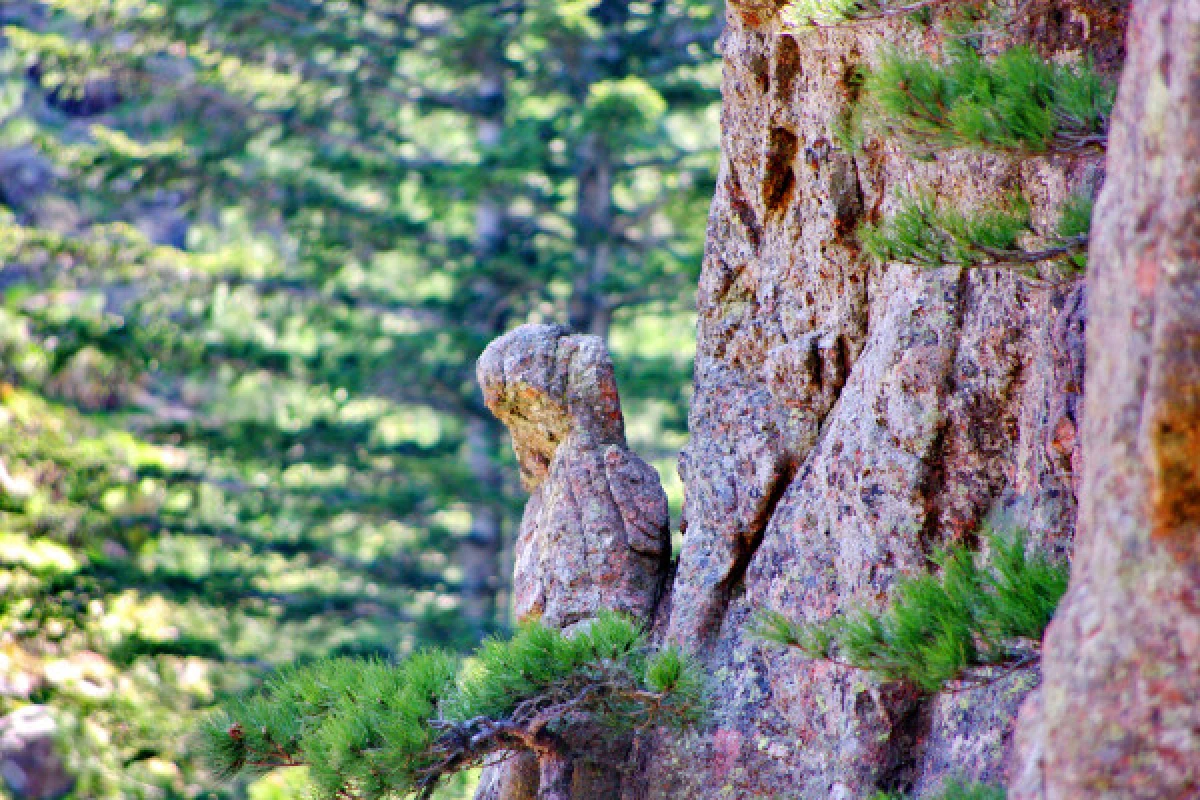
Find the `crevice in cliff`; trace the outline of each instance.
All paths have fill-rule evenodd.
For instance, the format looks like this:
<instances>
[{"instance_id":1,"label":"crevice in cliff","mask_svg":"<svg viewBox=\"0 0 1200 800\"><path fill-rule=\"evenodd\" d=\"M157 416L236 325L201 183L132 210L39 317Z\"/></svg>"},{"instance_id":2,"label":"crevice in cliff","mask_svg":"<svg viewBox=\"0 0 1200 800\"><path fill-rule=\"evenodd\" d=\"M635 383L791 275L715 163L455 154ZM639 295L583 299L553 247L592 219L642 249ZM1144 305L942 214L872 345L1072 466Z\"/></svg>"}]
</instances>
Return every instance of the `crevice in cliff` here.
<instances>
[{"instance_id":1,"label":"crevice in cliff","mask_svg":"<svg viewBox=\"0 0 1200 800\"><path fill-rule=\"evenodd\" d=\"M955 286L954 321L951 330L953 345L939 398L940 413L935 434L927 449L923 459L926 472L920 488L924 503L924 515L917 545L922 554L928 555L943 543L941 533L941 497L948 487L947 473L945 460L947 453L947 436L950 420L946 405L957 389L955 368L962 343L962 335L967 314L968 294L971 272L967 269L960 269Z\"/></svg>"},{"instance_id":2,"label":"crevice in cliff","mask_svg":"<svg viewBox=\"0 0 1200 800\"><path fill-rule=\"evenodd\" d=\"M794 36L779 36L775 58L775 88L777 101L783 103L790 102L796 80L803 75L799 46Z\"/></svg>"},{"instance_id":3,"label":"crevice in cliff","mask_svg":"<svg viewBox=\"0 0 1200 800\"><path fill-rule=\"evenodd\" d=\"M753 249L757 254L761 247L762 229L755 212L743 188L735 166L731 164L728 168L726 182L726 189L731 207L742 225Z\"/></svg>"},{"instance_id":4,"label":"crevice in cliff","mask_svg":"<svg viewBox=\"0 0 1200 800\"><path fill-rule=\"evenodd\" d=\"M934 721L933 698L922 697L896 713L888 741L888 762L877 776L875 788L882 792L908 793L913 789L918 777L925 750L925 743L929 740Z\"/></svg>"},{"instance_id":5,"label":"crevice in cliff","mask_svg":"<svg viewBox=\"0 0 1200 800\"><path fill-rule=\"evenodd\" d=\"M795 190L797 181L794 164L799 148L799 139L793 131L783 127L775 126L770 129L767 145L767 152L763 167L762 184L762 201L768 217L780 214L790 206Z\"/></svg>"},{"instance_id":6,"label":"crevice in cliff","mask_svg":"<svg viewBox=\"0 0 1200 800\"><path fill-rule=\"evenodd\" d=\"M710 610L711 618L706 630L717 631L734 594L742 585L750 563L760 547L771 520L784 494L794 479L796 472L795 465L789 465L776 478L769 488L767 496L759 512L751 522L749 531L741 537L740 545L733 564L725 577L714 589L714 602Z\"/></svg>"}]
</instances>

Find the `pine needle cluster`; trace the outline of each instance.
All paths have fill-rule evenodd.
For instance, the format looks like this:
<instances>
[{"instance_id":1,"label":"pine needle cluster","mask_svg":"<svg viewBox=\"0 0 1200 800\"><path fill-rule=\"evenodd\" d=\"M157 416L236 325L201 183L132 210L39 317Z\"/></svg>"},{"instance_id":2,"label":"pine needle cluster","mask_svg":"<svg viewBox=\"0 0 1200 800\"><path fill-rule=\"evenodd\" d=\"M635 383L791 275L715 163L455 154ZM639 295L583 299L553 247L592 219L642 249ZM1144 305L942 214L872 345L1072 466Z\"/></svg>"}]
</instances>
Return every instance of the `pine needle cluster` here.
<instances>
[{"instance_id":1,"label":"pine needle cluster","mask_svg":"<svg viewBox=\"0 0 1200 800\"><path fill-rule=\"evenodd\" d=\"M480 764L492 753L532 748L548 731L558 735L571 725L589 721L620 729L664 724L680 730L698 721L703 712L704 695L701 675L691 659L671 647L652 653L641 628L619 614L600 614L587 629L571 637L537 624L523 625L511 639L486 641L473 657L461 663L441 651L425 651L398 664L358 659L329 660L277 673L257 694L233 702L207 721L201 732L203 754L213 770L222 777L259 773L280 767L307 766L316 798L429 797L442 778Z\"/></svg>"},{"instance_id":2,"label":"pine needle cluster","mask_svg":"<svg viewBox=\"0 0 1200 800\"><path fill-rule=\"evenodd\" d=\"M937 793L929 796L928 800L1005 800L1007 794L1003 788L980 783L965 783L954 780L948 780ZM897 793L879 793L872 800L908 800L908 795Z\"/></svg>"},{"instance_id":3,"label":"pine needle cluster","mask_svg":"<svg viewBox=\"0 0 1200 800\"><path fill-rule=\"evenodd\" d=\"M1027 552L1024 534L988 533L990 560L984 565L982 556L961 546L941 551L933 558L940 572L898 581L891 605L879 612L864 611L814 624L797 623L776 612L760 615L754 633L761 638L798 649L809 658L825 660L872 672L884 681L907 681L930 693L940 691L947 683L957 680L972 684L989 680L972 670L1000 665L1021 666L1035 658L1042 635L1068 585L1066 566Z\"/></svg>"},{"instance_id":4,"label":"pine needle cluster","mask_svg":"<svg viewBox=\"0 0 1200 800\"><path fill-rule=\"evenodd\" d=\"M947 2L947 0L911 0L907 2L891 0L793 0L782 10L783 17L790 26L796 28L825 27L862 22L915 13L924 9Z\"/></svg>"},{"instance_id":5,"label":"pine needle cluster","mask_svg":"<svg viewBox=\"0 0 1200 800\"><path fill-rule=\"evenodd\" d=\"M1112 84L1093 70L1090 63L1074 66L1049 62L1028 48L1016 47L988 60L968 45L955 45L943 64L896 52L884 56L874 69L860 76L863 98L850 115L844 138L853 145L868 132L899 138L922 155L955 148L1002 151L1025 156L1104 149L1115 90ZM929 194L906 198L893 216L878 224L866 223L858 229L865 251L882 261L899 261L922 266L1025 267L1051 262L1075 273L1085 267L1092 204L1090 197L1073 197L1062 209L1057 234L1040 240L1031 227L1029 204L1018 196L974 214L940 207Z\"/></svg>"},{"instance_id":6,"label":"pine needle cluster","mask_svg":"<svg viewBox=\"0 0 1200 800\"><path fill-rule=\"evenodd\" d=\"M1026 247L1025 243L1034 237L1029 205L1020 197L1011 197L1003 204L974 213L941 208L930 194L903 198L899 211L879 224L864 223L859 230L859 239L867 253L883 262L896 261L933 268L950 265L973 267L1026 266L1049 261L1060 263L1073 270L1081 269L1085 263L1093 200L1083 196L1072 197L1063 207L1056 235L1040 247Z\"/></svg>"},{"instance_id":7,"label":"pine needle cluster","mask_svg":"<svg viewBox=\"0 0 1200 800\"><path fill-rule=\"evenodd\" d=\"M923 57L894 52L886 56L865 76L865 123L882 133L897 136L922 153L954 148L1013 151L1027 154L1103 150L1116 88L1095 71L1090 64L1072 65L1049 62L1026 47L1015 47L988 61L969 46L956 46L944 64L935 64Z\"/></svg>"}]
</instances>

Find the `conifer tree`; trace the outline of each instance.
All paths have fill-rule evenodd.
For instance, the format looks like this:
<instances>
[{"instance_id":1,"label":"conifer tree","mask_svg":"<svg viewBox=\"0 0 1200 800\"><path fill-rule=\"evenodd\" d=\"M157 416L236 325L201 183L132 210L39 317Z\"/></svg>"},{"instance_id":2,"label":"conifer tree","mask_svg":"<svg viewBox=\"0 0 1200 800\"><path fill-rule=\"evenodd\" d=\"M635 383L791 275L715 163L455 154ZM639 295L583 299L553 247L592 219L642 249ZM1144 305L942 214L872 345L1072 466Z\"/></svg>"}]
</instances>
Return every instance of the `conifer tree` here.
<instances>
[{"instance_id":1,"label":"conifer tree","mask_svg":"<svg viewBox=\"0 0 1200 800\"><path fill-rule=\"evenodd\" d=\"M539 800L569 800L574 758L569 739L573 728L602 726L613 732L663 725L681 730L698 721L703 713L703 691L697 666L672 647L650 654L644 635L630 620L605 612L572 637L534 623L524 626L509 640L488 640L462 668L443 652L421 652L396 665L364 660L323 661L303 668L285 670L269 680L262 693L232 704L204 725L203 742L208 761L223 776L307 765L316 798L429 797L441 779L499 754L526 750L536 755L540 770Z\"/></svg>"}]
</instances>

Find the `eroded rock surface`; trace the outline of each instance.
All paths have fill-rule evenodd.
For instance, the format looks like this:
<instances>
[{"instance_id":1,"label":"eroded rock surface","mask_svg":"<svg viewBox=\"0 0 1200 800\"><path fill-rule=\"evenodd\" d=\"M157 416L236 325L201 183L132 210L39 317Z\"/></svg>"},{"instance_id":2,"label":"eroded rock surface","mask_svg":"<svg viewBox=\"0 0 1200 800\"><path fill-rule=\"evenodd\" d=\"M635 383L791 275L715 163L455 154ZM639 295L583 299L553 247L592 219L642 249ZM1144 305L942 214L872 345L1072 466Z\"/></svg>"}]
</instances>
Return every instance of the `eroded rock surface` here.
<instances>
[{"instance_id":1,"label":"eroded rock surface","mask_svg":"<svg viewBox=\"0 0 1200 800\"><path fill-rule=\"evenodd\" d=\"M516 545L514 576L514 603L517 620L539 619L546 625L565 629L587 621L602 609L618 610L648 622L661 591L669 556L668 505L657 471L628 448L612 364L602 340L591 335L571 335L564 327L527 324L492 342L478 361L478 377L487 405L510 430L525 487L531 492ZM611 767L624 759L628 742L610 742L586 729L569 743L589 759L575 769L575 796L581 798L617 797L622 776ZM476 796L480 800L530 800L537 792L537 769L531 758L519 758L486 769Z\"/></svg>"},{"instance_id":2,"label":"eroded rock surface","mask_svg":"<svg viewBox=\"0 0 1200 800\"><path fill-rule=\"evenodd\" d=\"M492 342L479 360L478 375L487 405L510 430L525 486L530 492L516 548L514 598L517 620L538 618L548 625L564 628L593 616L598 609L616 609L647 620L660 590L669 549L667 501L657 472L628 448L611 360L601 338L570 334L564 327L527 324Z\"/></svg>"},{"instance_id":3,"label":"eroded rock surface","mask_svg":"<svg viewBox=\"0 0 1200 800\"><path fill-rule=\"evenodd\" d=\"M1178 799L1200 797L1200 5L1192 0L1144 0L1136 3L1130 28L1129 57L1117 100L1108 153L1108 177L1096 208L1089 262L1089 312L1079 528L1068 594L1045 637L1043 686L1022 711L1011 797L1021 800L1091 797Z\"/></svg>"},{"instance_id":4,"label":"eroded rock surface","mask_svg":"<svg viewBox=\"0 0 1200 800\"><path fill-rule=\"evenodd\" d=\"M858 90L854 76L888 46L939 50L937 29L899 20L786 36L759 4L731 3L721 44L724 57L723 153L698 297L699 327L690 441L679 465L685 484L684 539L663 636L696 650L715 682L712 725L690 737L641 741L637 785L627 787L624 798L869 798L879 789L932 793L949 777L1004 782L1017 708L1040 679L1036 668L1020 670L988 686L929 699L830 664L810 662L746 634L751 617L763 608L814 621L857 607L884 604L897 577L926 570L933 550L953 542L975 543L982 522L999 518L1028 529L1037 546L1066 557L1074 531L1087 296L1079 282L1046 286L1005 270L926 270L868 262L857 245L856 226L893 210L898 190L923 190L969 210L1019 190L1031 201L1035 223L1048 231L1069 193L1093 190L1104 176L1100 157L1017 157L950 151L932 161L914 159L896 142L868 141L858 154L842 148L837 132ZM1054 57L1088 50L1112 70L1120 65L1121 2L1052 3L988 42L990 48L1028 42Z\"/></svg>"},{"instance_id":5,"label":"eroded rock surface","mask_svg":"<svg viewBox=\"0 0 1200 800\"><path fill-rule=\"evenodd\" d=\"M698 345L690 441L679 462L685 493L684 543L672 584L659 604L657 635L690 648L713 678L711 723L689 736L643 736L630 753L628 778L577 790L576 797L666 798L871 798L878 790L933 794L949 777L1011 786L1011 798L1190 798L1200 796L1200 7L1193 0L1139 0L1107 167L1107 183L1093 227L1092 277L1047 285L1005 270L921 269L866 261L856 244L859 222L889 214L898 190L923 190L968 211L1018 191L1029 200L1038 230L1048 232L1072 192L1092 192L1105 180L1105 159L1094 154L1017 158L994 153L940 152L933 161L911 158L895 141L847 152L837 133L858 91L855 75L886 47L939 51L941 34L910 19L781 36L777 2L730 2L723 44L723 154L698 295ZM657 499L638 490L649 478L639 461L625 462L611 378L559 329L529 329L520 352L499 345L480 376L490 375L489 403L512 429L531 497L518 569L519 609L567 626L614 597L623 608L650 610L653 583L596 570L568 531L621 531L618 539L589 535L626 560L660 575ZM977 542L981 523L1002 520L1029 530L1034 546L1066 558L1074 552L1072 587L1048 635L1041 668L1019 668L992 683L932 697L753 639L747 624L760 609L816 621L857 607L881 607L900 576L929 569L929 555L946 543ZM989 34L986 49L1027 44L1054 59L1088 54L1115 76L1123 62L1128 3L1121 0L1038 0Z\"/></svg>"}]
</instances>

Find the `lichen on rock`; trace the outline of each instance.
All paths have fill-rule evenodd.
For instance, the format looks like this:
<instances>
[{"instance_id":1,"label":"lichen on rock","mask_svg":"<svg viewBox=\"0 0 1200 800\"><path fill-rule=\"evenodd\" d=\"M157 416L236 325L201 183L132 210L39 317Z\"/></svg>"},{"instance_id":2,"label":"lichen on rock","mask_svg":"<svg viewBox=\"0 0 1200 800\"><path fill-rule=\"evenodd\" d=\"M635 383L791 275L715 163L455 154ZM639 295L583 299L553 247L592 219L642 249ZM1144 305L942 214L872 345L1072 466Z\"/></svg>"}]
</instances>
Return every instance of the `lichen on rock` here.
<instances>
[{"instance_id":1,"label":"lichen on rock","mask_svg":"<svg viewBox=\"0 0 1200 800\"><path fill-rule=\"evenodd\" d=\"M648 620L660 591L669 550L667 501L657 471L628 448L612 363L601 338L588 335L572 335L562 326L525 325L494 341L485 351L478 362L478 377L488 407L509 427L525 487L531 492L516 546L514 601L518 621L538 617L547 625L566 628L607 607Z\"/></svg>"}]
</instances>

